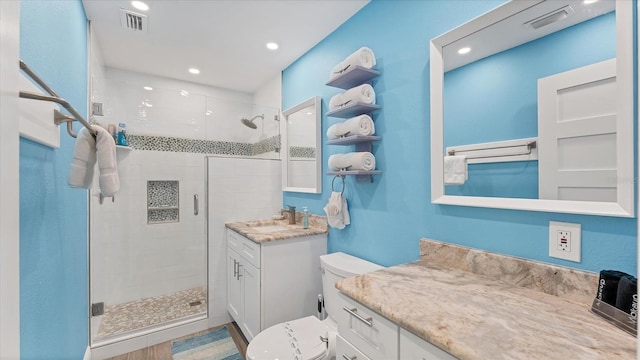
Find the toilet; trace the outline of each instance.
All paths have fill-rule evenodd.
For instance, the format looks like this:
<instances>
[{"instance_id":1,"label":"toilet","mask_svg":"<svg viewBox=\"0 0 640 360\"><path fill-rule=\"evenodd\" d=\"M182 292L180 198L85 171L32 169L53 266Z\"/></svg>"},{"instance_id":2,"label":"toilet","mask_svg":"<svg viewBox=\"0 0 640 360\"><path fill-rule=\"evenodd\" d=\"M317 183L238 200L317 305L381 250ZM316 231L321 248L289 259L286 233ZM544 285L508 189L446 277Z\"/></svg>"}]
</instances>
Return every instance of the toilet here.
<instances>
[{"instance_id":1,"label":"toilet","mask_svg":"<svg viewBox=\"0 0 640 360\"><path fill-rule=\"evenodd\" d=\"M328 317L322 321L315 316L310 316L281 323L272 326L259 333L248 345L246 359L253 360L329 360L335 356L335 337L337 330L337 325L335 318L342 310L341 300L335 287L336 281L348 277L375 271L384 268L378 265L344 253L338 252L320 256L324 302ZM328 338L328 344L322 341L321 337Z\"/></svg>"}]
</instances>

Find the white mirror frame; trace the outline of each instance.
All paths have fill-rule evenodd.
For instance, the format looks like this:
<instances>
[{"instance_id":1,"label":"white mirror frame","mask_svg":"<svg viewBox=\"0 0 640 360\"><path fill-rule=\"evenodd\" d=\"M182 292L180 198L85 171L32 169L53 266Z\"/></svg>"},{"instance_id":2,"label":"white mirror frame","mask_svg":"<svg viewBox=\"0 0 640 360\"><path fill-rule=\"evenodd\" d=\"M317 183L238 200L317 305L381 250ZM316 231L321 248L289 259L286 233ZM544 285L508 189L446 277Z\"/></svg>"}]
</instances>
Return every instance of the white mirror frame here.
<instances>
[{"instance_id":1,"label":"white mirror frame","mask_svg":"<svg viewBox=\"0 0 640 360\"><path fill-rule=\"evenodd\" d=\"M304 101L284 111L283 112L283 121L281 121L282 151L281 149L282 175L282 187L283 191L292 192L311 193L322 194L322 148L321 139L322 135L321 122L322 113L321 112L321 97L315 96ZM288 131L287 127L288 119L290 115L310 106L314 106L315 110L315 147L316 151L315 166L316 175L315 178L315 187L295 187L289 186L288 182L289 160Z\"/></svg>"},{"instance_id":2,"label":"white mirror frame","mask_svg":"<svg viewBox=\"0 0 640 360\"><path fill-rule=\"evenodd\" d=\"M539 1L511 1L460 26L430 41L430 84L431 132L431 203L438 204L562 213L625 217L634 217L634 158L633 63L633 1L616 0L616 46L618 99L616 128L626 130L617 132L617 202L576 201L464 196L445 195L443 162L444 156L444 127L443 100L444 70L443 47L457 40L529 7Z\"/></svg>"}]
</instances>

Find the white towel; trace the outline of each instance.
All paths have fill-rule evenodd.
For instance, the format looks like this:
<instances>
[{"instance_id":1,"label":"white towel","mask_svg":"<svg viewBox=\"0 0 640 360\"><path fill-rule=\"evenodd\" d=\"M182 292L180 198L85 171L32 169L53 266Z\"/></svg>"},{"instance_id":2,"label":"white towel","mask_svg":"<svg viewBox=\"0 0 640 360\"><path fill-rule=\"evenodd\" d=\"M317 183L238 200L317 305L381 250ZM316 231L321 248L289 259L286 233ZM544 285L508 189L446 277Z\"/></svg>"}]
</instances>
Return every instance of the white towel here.
<instances>
[{"instance_id":1,"label":"white towel","mask_svg":"<svg viewBox=\"0 0 640 360\"><path fill-rule=\"evenodd\" d=\"M375 134L375 127L373 121L370 116L365 114L353 117L343 122L337 123L329 127L327 131L327 137L330 139L334 139L348 135L364 135L366 136Z\"/></svg>"},{"instance_id":2,"label":"white towel","mask_svg":"<svg viewBox=\"0 0 640 360\"><path fill-rule=\"evenodd\" d=\"M116 146L112 136L107 130L99 126L93 126L93 128L97 130L96 147L97 151L97 161L99 169L99 185L103 196L108 197L114 196L119 190L120 185L117 164Z\"/></svg>"},{"instance_id":3,"label":"white towel","mask_svg":"<svg viewBox=\"0 0 640 360\"><path fill-rule=\"evenodd\" d=\"M93 178L94 167L97 161L99 172L99 184L102 195L106 197L114 196L118 192L120 184L117 168L116 146L112 136L107 130L99 126L92 126L97 133L95 140L87 129L83 128L79 131L74 150L74 157L71 163L70 173L68 182L71 187L85 188L90 188Z\"/></svg>"},{"instance_id":4,"label":"white towel","mask_svg":"<svg viewBox=\"0 0 640 360\"><path fill-rule=\"evenodd\" d=\"M332 193L327 204L324 208L325 213L327 214L327 221L329 225L335 228L340 229L344 229L345 226L350 224L350 218L346 201L342 193L338 192L332 192Z\"/></svg>"},{"instance_id":5,"label":"white towel","mask_svg":"<svg viewBox=\"0 0 640 360\"><path fill-rule=\"evenodd\" d=\"M467 161L466 156L462 155L456 155L454 156L445 156L444 161L444 180L445 184L450 185L460 185L464 184L468 177L467 165Z\"/></svg>"},{"instance_id":6,"label":"white towel","mask_svg":"<svg viewBox=\"0 0 640 360\"><path fill-rule=\"evenodd\" d=\"M73 158L71 162L69 179L68 182L71 187L78 188L90 188L93 178L94 168L96 161L96 155L95 140L91 135L87 129L83 127L78 133L75 144Z\"/></svg>"},{"instance_id":7,"label":"white towel","mask_svg":"<svg viewBox=\"0 0 640 360\"><path fill-rule=\"evenodd\" d=\"M357 65L370 69L376 65L376 61L375 56L373 52L370 48L366 47L362 47L350 55L345 59L333 67L330 73L330 80L338 76L348 70Z\"/></svg>"},{"instance_id":8,"label":"white towel","mask_svg":"<svg viewBox=\"0 0 640 360\"><path fill-rule=\"evenodd\" d=\"M363 170L368 171L375 170L375 157L369 152L351 152L353 153L339 154L334 154L329 157L328 162L329 169L336 171L341 170Z\"/></svg>"},{"instance_id":9,"label":"white towel","mask_svg":"<svg viewBox=\"0 0 640 360\"><path fill-rule=\"evenodd\" d=\"M354 87L336 95L331 98L329 104L330 110L335 110L353 103L360 102L368 104L375 104L375 92L373 88L370 84L364 84Z\"/></svg>"}]
</instances>

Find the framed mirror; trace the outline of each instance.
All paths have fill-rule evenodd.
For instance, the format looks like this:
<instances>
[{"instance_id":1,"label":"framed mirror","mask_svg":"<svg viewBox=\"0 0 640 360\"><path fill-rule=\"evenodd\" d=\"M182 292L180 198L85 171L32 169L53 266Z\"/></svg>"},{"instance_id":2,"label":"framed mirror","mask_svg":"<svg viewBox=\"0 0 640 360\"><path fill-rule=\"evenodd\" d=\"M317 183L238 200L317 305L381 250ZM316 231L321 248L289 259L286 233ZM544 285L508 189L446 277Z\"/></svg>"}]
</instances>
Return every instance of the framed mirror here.
<instances>
[{"instance_id":1,"label":"framed mirror","mask_svg":"<svg viewBox=\"0 0 640 360\"><path fill-rule=\"evenodd\" d=\"M317 96L300 103L284 111L283 115L285 121L281 122L282 145L282 171L283 191L309 193L322 193L321 158L321 98Z\"/></svg>"},{"instance_id":2,"label":"framed mirror","mask_svg":"<svg viewBox=\"0 0 640 360\"><path fill-rule=\"evenodd\" d=\"M633 25L632 2L623 0L528 0L508 2L432 40L430 44L431 166L431 202L438 204L625 217L634 217L634 198Z\"/></svg>"}]
</instances>

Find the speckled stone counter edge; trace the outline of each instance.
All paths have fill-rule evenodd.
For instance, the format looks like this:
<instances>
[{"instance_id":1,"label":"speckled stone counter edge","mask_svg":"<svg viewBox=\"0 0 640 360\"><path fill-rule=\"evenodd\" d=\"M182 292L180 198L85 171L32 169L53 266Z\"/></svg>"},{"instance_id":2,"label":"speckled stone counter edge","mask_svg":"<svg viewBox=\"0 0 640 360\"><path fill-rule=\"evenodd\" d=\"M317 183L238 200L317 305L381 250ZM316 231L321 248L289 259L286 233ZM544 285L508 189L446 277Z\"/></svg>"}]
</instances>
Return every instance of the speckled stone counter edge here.
<instances>
[{"instance_id":1,"label":"speckled stone counter edge","mask_svg":"<svg viewBox=\"0 0 640 360\"><path fill-rule=\"evenodd\" d=\"M579 302L591 306L596 293L599 276L595 273L568 268L484 251L424 238L420 240L420 259L435 266L465 271L505 283L511 285L520 286Z\"/></svg>"},{"instance_id":2,"label":"speckled stone counter edge","mask_svg":"<svg viewBox=\"0 0 640 360\"><path fill-rule=\"evenodd\" d=\"M261 243L273 241L282 240L298 237L324 234L328 232L328 226L326 217L310 214L309 217L309 229L302 229L302 213L298 212L296 215L296 225L289 224L287 219L277 220L271 219L226 223L225 226L230 229L235 231L253 241L257 243ZM257 226L279 225L288 229L281 231L276 231L269 233L264 233L254 230Z\"/></svg>"}]
</instances>

